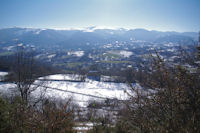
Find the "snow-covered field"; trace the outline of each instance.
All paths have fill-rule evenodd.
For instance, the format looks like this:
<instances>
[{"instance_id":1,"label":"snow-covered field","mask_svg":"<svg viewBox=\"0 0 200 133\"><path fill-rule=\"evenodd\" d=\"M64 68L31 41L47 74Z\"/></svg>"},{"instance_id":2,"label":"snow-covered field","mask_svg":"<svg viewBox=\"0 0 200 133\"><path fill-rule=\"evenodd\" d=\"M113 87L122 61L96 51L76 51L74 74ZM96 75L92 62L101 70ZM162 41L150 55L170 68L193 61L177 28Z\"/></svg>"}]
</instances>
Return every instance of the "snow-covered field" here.
<instances>
[{"instance_id":1,"label":"snow-covered field","mask_svg":"<svg viewBox=\"0 0 200 133\"><path fill-rule=\"evenodd\" d=\"M6 76L8 73L9 72L0 72L0 76Z\"/></svg>"},{"instance_id":2,"label":"snow-covered field","mask_svg":"<svg viewBox=\"0 0 200 133\"><path fill-rule=\"evenodd\" d=\"M1 82L4 78L4 76L5 76L9 73L7 72L0 72L0 80Z\"/></svg>"},{"instance_id":3,"label":"snow-covered field","mask_svg":"<svg viewBox=\"0 0 200 133\"><path fill-rule=\"evenodd\" d=\"M40 79L44 79L53 80L51 81L38 81L40 80L35 81L35 84L40 84L45 87L39 87L33 94L37 96L37 95L41 94L41 90L46 90L45 96L47 97L56 98L63 98L63 99L67 98L67 99L71 98L74 102L79 104L81 106L87 106L88 101L93 100L103 100L103 98L108 98L112 99L116 98L121 100L129 98L126 92L130 92L130 88L127 84L123 83L103 82L96 81L88 79L87 78L85 82L78 82L62 81L65 80L77 80L78 76L79 75L68 75L58 74L56 75L52 75L45 77L40 78ZM12 90L12 93L15 92L14 89L7 89L10 88L14 88L17 86L14 84L10 84L2 83L4 84L0 84L0 92L10 94ZM66 90L64 91L54 90L56 89ZM87 96L85 95L91 95L96 96L98 97ZM61 81L57 81L58 80L63 80ZM65 91L69 91L70 92L65 92ZM52 81L55 80L57 80L56 81ZM47 89L44 88L47 87Z\"/></svg>"},{"instance_id":4,"label":"snow-covered field","mask_svg":"<svg viewBox=\"0 0 200 133\"><path fill-rule=\"evenodd\" d=\"M111 50L113 51L110 51L108 52L114 54L119 55L125 58L128 58L133 55L133 52L125 50L115 51Z\"/></svg>"},{"instance_id":5,"label":"snow-covered field","mask_svg":"<svg viewBox=\"0 0 200 133\"><path fill-rule=\"evenodd\" d=\"M73 55L78 57L82 57L84 55L84 51L73 51L66 53L69 55Z\"/></svg>"},{"instance_id":6,"label":"snow-covered field","mask_svg":"<svg viewBox=\"0 0 200 133\"><path fill-rule=\"evenodd\" d=\"M120 52L120 56L121 55L124 57L128 58L132 55L134 54L130 51L121 50Z\"/></svg>"},{"instance_id":7,"label":"snow-covered field","mask_svg":"<svg viewBox=\"0 0 200 133\"><path fill-rule=\"evenodd\" d=\"M51 87L51 88L46 90L46 96L50 97L61 98L71 98L77 103L82 106L86 106L89 100L103 100L103 98L109 98L113 99L116 98L122 100L127 98L128 96L126 92L124 91L128 91L130 89L128 85L124 83L103 82L96 81L88 79L87 78L85 82L80 82L60 81L45 81L44 86ZM56 75L51 75L43 78L47 79L56 80L75 80L79 79L79 76L77 75L65 75L60 74ZM71 92L65 92L52 89L52 88L56 88L69 91ZM87 95L93 95L99 97L101 98L90 97L92 96L85 96ZM36 84L40 84L40 81L36 81ZM76 93L82 93L80 94L74 94ZM87 94L85 95L80 95L82 94Z\"/></svg>"}]
</instances>

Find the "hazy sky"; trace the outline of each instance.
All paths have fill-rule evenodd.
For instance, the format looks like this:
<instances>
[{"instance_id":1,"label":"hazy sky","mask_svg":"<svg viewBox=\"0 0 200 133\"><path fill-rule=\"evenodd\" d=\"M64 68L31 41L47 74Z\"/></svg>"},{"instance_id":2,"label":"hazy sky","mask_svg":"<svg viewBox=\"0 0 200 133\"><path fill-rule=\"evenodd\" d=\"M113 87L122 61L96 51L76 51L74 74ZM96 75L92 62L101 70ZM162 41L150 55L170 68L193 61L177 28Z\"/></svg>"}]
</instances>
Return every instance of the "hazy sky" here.
<instances>
[{"instance_id":1,"label":"hazy sky","mask_svg":"<svg viewBox=\"0 0 200 133\"><path fill-rule=\"evenodd\" d=\"M22 27L47 28L80 28L94 26L101 26L117 28L121 27L124 28L143 28L151 30L172 31L200 31L200 0L0 0L0 28L13 27L13 26Z\"/></svg>"}]
</instances>

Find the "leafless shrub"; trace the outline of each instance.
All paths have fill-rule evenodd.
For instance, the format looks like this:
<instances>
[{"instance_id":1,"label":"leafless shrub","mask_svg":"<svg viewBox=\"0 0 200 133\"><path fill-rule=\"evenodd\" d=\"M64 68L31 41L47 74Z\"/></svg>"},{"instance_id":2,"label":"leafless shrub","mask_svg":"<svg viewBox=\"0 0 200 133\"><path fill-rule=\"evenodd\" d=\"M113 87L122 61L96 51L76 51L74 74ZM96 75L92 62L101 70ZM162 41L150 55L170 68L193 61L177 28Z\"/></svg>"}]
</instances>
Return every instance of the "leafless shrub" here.
<instances>
[{"instance_id":1,"label":"leafless shrub","mask_svg":"<svg viewBox=\"0 0 200 133\"><path fill-rule=\"evenodd\" d=\"M131 99L126 102L126 107L123 111L122 118L119 123L122 128L126 127L126 131L129 132L176 132L200 132L199 123L200 125L200 83L200 74L198 70L196 73L191 73L186 69L181 66L175 66L172 68L168 67L164 61L158 57L154 58L154 62L151 67L153 68L151 72L140 72L135 74L144 80L143 81L139 80L141 85L145 88L148 88L153 90L151 93L139 92L138 89L133 88L132 91L135 95L131 97Z\"/></svg>"}]
</instances>

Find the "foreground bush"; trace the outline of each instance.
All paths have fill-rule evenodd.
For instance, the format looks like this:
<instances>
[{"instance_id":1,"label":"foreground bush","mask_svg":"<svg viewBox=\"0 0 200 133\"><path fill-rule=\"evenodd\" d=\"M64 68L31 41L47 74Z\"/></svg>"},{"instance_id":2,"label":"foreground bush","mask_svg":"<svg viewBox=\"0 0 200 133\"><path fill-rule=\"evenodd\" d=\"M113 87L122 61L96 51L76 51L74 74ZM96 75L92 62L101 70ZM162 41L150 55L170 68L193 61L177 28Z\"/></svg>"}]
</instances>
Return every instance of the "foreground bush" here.
<instances>
[{"instance_id":1,"label":"foreground bush","mask_svg":"<svg viewBox=\"0 0 200 133\"><path fill-rule=\"evenodd\" d=\"M192 73L187 69L181 66L176 66L170 67L164 62L158 58L154 62L152 71L136 72L135 77L136 79L138 75L144 81L139 83L145 88L149 88L153 90L148 92L141 91L136 88L132 88L132 90L135 95L130 98L130 100L125 103L126 107L121 112L122 116L121 121L117 122L122 130L127 132L152 133L160 133L164 132L175 133L196 133L200 132L200 76L199 67L198 65L195 73Z\"/></svg>"},{"instance_id":2,"label":"foreground bush","mask_svg":"<svg viewBox=\"0 0 200 133\"><path fill-rule=\"evenodd\" d=\"M40 104L42 105L35 107L31 106L28 107L21 102L20 98L16 98L12 100L9 100L4 98L0 98L0 132L11 133L19 133L17 132L24 133L30 132L43 133L47 133L51 132L56 133L68 133L72 132L73 122L73 111L71 107L70 106L70 101L65 102L67 103L61 103L63 102L58 103L54 101L45 100Z\"/></svg>"}]
</instances>

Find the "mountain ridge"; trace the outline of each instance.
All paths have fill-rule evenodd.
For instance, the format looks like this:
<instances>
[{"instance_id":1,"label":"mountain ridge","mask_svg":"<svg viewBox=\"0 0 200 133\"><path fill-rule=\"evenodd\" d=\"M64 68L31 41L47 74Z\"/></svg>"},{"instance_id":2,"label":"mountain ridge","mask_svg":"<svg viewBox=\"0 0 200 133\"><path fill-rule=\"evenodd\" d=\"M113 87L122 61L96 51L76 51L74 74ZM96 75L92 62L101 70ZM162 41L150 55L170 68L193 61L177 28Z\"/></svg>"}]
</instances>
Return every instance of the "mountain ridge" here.
<instances>
[{"instance_id":1,"label":"mountain ridge","mask_svg":"<svg viewBox=\"0 0 200 133\"><path fill-rule=\"evenodd\" d=\"M185 41L189 44L191 44L198 39L198 33L196 32L167 32L157 31L153 30L151 31L144 29L139 28L137 29L126 29L122 28L116 29L106 29L94 27L92 27L85 29L58 30L52 29L27 28L23 28L16 27L12 28L6 28L0 29L0 45L5 45L9 46L9 45L17 43L21 43L38 46L42 46L46 47L50 45L51 46L59 46L68 47L68 46L72 47L76 45L76 47L81 47L83 44L85 48L87 43L88 44L94 44L109 43L117 41L123 41L138 40L150 42L160 43L169 42L180 43L184 41Z\"/></svg>"}]
</instances>

